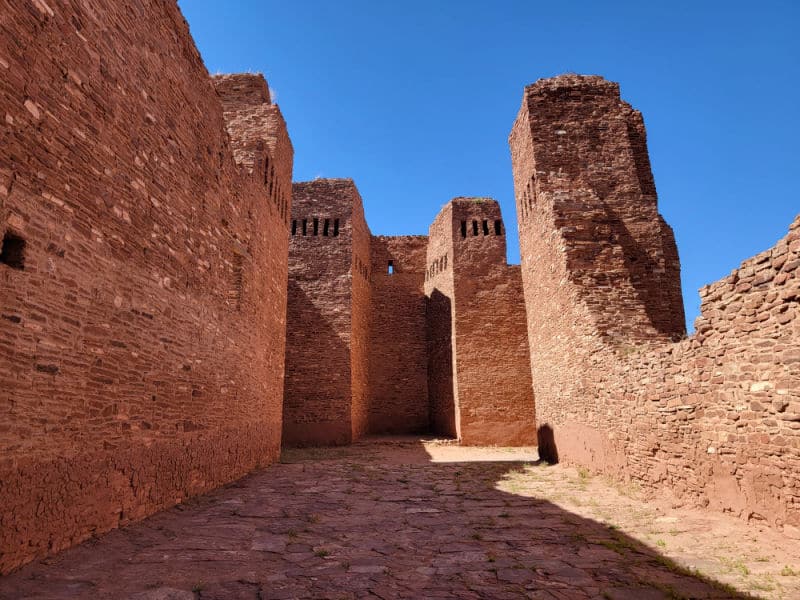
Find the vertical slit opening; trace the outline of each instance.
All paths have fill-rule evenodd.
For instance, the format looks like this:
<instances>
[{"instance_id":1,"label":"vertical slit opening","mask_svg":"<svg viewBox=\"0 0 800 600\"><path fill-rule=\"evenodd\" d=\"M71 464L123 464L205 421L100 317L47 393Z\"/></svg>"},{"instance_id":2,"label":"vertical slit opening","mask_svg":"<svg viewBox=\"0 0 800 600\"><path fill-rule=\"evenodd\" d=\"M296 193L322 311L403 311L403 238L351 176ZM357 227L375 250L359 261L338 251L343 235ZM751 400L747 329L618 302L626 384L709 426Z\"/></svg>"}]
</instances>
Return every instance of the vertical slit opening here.
<instances>
[{"instance_id":1,"label":"vertical slit opening","mask_svg":"<svg viewBox=\"0 0 800 600\"><path fill-rule=\"evenodd\" d=\"M482 225L483 235L485 236L489 235L488 220L484 220L482 221Z\"/></svg>"},{"instance_id":2,"label":"vertical slit opening","mask_svg":"<svg viewBox=\"0 0 800 600\"><path fill-rule=\"evenodd\" d=\"M467 225L465 220L461 220L461 236L462 238L466 238L467 232Z\"/></svg>"},{"instance_id":3,"label":"vertical slit opening","mask_svg":"<svg viewBox=\"0 0 800 600\"><path fill-rule=\"evenodd\" d=\"M296 219L292 221L292 225L291 234L293 236L295 236L297 232L297 221Z\"/></svg>"},{"instance_id":4,"label":"vertical slit opening","mask_svg":"<svg viewBox=\"0 0 800 600\"><path fill-rule=\"evenodd\" d=\"M394 273L394 269L393 260L389 260L388 263L388 268L387 270L389 275L393 275Z\"/></svg>"},{"instance_id":5,"label":"vertical slit opening","mask_svg":"<svg viewBox=\"0 0 800 600\"><path fill-rule=\"evenodd\" d=\"M334 227L333 236L335 237L339 235L339 219L335 219L334 222Z\"/></svg>"},{"instance_id":6,"label":"vertical slit opening","mask_svg":"<svg viewBox=\"0 0 800 600\"><path fill-rule=\"evenodd\" d=\"M316 236L318 235L319 227L319 219L315 216L313 219L313 235Z\"/></svg>"},{"instance_id":7,"label":"vertical slit opening","mask_svg":"<svg viewBox=\"0 0 800 600\"><path fill-rule=\"evenodd\" d=\"M478 224L477 220L472 220L472 226L473 236L478 236Z\"/></svg>"},{"instance_id":8,"label":"vertical slit opening","mask_svg":"<svg viewBox=\"0 0 800 600\"><path fill-rule=\"evenodd\" d=\"M495 235L499 235L498 236L502 235L502 225L501 220L495 220L494 223L494 227Z\"/></svg>"},{"instance_id":9,"label":"vertical slit opening","mask_svg":"<svg viewBox=\"0 0 800 600\"><path fill-rule=\"evenodd\" d=\"M302 235L305 236L307 235L307 219L303 219L302 222Z\"/></svg>"},{"instance_id":10,"label":"vertical slit opening","mask_svg":"<svg viewBox=\"0 0 800 600\"><path fill-rule=\"evenodd\" d=\"M329 229L330 219L326 219L324 220L323 231L323 236L328 236L329 234Z\"/></svg>"}]
</instances>

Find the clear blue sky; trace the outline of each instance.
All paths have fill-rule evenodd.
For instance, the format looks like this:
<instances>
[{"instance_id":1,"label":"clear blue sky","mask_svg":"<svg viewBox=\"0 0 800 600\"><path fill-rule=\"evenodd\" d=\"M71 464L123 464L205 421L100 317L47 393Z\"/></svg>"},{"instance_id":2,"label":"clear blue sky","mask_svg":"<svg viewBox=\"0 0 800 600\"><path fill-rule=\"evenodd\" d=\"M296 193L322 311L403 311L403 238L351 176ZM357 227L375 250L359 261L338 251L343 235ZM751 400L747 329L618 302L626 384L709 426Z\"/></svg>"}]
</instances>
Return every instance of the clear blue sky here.
<instances>
[{"instance_id":1,"label":"clear blue sky","mask_svg":"<svg viewBox=\"0 0 800 600\"><path fill-rule=\"evenodd\" d=\"M567 71L602 75L621 84L622 97L643 112L662 213L675 230L682 264L687 321L691 325L699 309L698 287L725 276L744 259L773 245L800 210L800 149L800 1L604 1L340 0L240 1L180 0L180 5L210 72L263 71L286 118L295 150L295 181L323 177L352 177L360 190L372 232L380 234L423 234L443 203L458 195L492 196L500 201L508 225L509 262L519 263L511 171L507 137L527 83Z\"/></svg>"}]
</instances>

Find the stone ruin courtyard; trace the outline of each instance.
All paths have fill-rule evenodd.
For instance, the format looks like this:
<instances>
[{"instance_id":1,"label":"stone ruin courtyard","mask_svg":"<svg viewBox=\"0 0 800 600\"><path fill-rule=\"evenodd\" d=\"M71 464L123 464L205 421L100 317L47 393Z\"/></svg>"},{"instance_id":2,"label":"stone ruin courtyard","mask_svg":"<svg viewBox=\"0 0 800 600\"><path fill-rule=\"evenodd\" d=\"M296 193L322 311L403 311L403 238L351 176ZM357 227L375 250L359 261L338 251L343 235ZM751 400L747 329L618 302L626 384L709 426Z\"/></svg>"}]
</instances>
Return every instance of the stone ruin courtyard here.
<instances>
[{"instance_id":1,"label":"stone ruin courtyard","mask_svg":"<svg viewBox=\"0 0 800 600\"><path fill-rule=\"evenodd\" d=\"M210 493L24 568L0 580L0 598L128 598L140 600L339 598L583 599L652 600L679 598L800 598L800 547L767 528L751 526L725 515L671 506L669 502L643 501L635 487L617 484L583 470L538 462L535 448L460 447L449 441L407 438L371 438L347 447L285 450L281 462Z\"/></svg>"},{"instance_id":2,"label":"stone ruin courtyard","mask_svg":"<svg viewBox=\"0 0 800 600\"><path fill-rule=\"evenodd\" d=\"M291 130L261 73L209 75L176 0L8 0L0 10L0 484L0 598L128 598L142 600L312 598L546 598L551 599L800 598L800 214L773 244L700 292L700 314L687 334L676 236L660 212L643 114L623 99L619 84L598 75L564 74L522 85L519 111L508 116L513 209L503 214L498 200L475 195L433 199L426 234L373 234L356 181L345 177L296 181ZM507 263L507 228L518 229L521 265Z\"/></svg>"}]
</instances>

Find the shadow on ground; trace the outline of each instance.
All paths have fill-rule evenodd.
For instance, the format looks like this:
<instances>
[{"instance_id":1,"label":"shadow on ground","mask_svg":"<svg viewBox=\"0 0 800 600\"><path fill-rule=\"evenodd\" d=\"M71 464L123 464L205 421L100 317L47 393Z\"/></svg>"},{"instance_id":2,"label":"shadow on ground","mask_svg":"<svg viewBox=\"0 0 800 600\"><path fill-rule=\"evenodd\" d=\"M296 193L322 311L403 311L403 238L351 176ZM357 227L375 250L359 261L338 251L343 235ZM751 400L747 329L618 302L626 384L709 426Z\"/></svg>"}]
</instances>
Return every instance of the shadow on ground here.
<instances>
[{"instance_id":1,"label":"shadow on ground","mask_svg":"<svg viewBox=\"0 0 800 600\"><path fill-rule=\"evenodd\" d=\"M666 598L750 598L678 567L655 550L614 529L571 513L547 501L498 490L525 471L550 468L533 462L535 455L501 450L474 450L396 440L363 442L350 447L285 451L283 462L253 474L222 489L86 543L0 579L0 598L272 599L285 598L486 598L527 598L560 599L597 598L644 600Z\"/></svg>"}]
</instances>

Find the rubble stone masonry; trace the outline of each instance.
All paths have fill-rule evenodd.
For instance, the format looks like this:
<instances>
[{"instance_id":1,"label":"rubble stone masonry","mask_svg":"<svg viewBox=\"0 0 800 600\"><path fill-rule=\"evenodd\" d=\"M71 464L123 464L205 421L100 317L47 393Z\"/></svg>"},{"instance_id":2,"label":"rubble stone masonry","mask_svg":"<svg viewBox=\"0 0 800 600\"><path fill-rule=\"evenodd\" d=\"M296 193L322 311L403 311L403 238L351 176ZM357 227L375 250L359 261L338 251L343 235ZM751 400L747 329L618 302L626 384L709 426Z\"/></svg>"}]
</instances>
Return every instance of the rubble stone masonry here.
<instances>
[{"instance_id":1,"label":"rubble stone masonry","mask_svg":"<svg viewBox=\"0 0 800 600\"><path fill-rule=\"evenodd\" d=\"M426 300L423 289L426 273L427 236L373 236L372 241L371 267L372 301L370 328L369 365L370 399L369 432L374 433L426 433L430 431L430 409L429 405Z\"/></svg>"},{"instance_id":2,"label":"rubble stone masonry","mask_svg":"<svg viewBox=\"0 0 800 600\"><path fill-rule=\"evenodd\" d=\"M359 193L350 179L320 179L294 185L294 210L291 226L288 317L283 442L287 445L346 444L366 434L434 433L458 438L464 444L526 445L535 443L536 431L520 267L506 265L505 230L497 201L483 198L458 198L445 205L426 236L370 236Z\"/></svg>"},{"instance_id":3,"label":"rubble stone masonry","mask_svg":"<svg viewBox=\"0 0 800 600\"><path fill-rule=\"evenodd\" d=\"M567 460L640 483L645 489L768 523L795 535L800 534L800 325L796 316L800 291L800 218L776 246L749 260L727 278L702 289L702 313L693 336L673 343L682 333L677 254L669 228L657 213L641 116L619 99L617 86L598 77L564 76L529 85L510 137L521 242L523 276L541 455L551 460Z\"/></svg>"},{"instance_id":4,"label":"rubble stone masonry","mask_svg":"<svg viewBox=\"0 0 800 600\"><path fill-rule=\"evenodd\" d=\"M226 127L221 102L174 1L84 3L11 0L0 16L0 118L4 119L0 149L0 499L0 573L223 484L276 459L279 453L283 381L288 233L283 213L290 211L291 149L277 108L265 96L244 98L237 110L250 114L247 127ZM240 168L233 159L240 149L250 155ZM266 90L263 78L248 77L250 84ZM270 161L274 176L259 168Z\"/></svg>"},{"instance_id":5,"label":"rubble stone masonry","mask_svg":"<svg viewBox=\"0 0 800 600\"><path fill-rule=\"evenodd\" d=\"M208 75L174 0L64 2L9 0L0 13L0 389L0 574L221 485L277 459L281 445L347 444L367 434L436 433L470 444L525 445L538 443L541 457L570 461L637 482L650 491L768 523L800 538L800 216L776 246L746 261L728 277L705 288L695 335L686 338L676 243L658 208L642 115L620 99L618 85L596 76L565 75L528 85L510 137L522 266L506 264L506 227L496 200L461 196L445 204L424 236L371 236L358 188L350 178L292 183L293 149L285 123L262 75Z\"/></svg>"},{"instance_id":6,"label":"rubble stone masonry","mask_svg":"<svg viewBox=\"0 0 800 600\"><path fill-rule=\"evenodd\" d=\"M534 443L536 433L533 395L529 367L529 354L520 268L506 265L505 228L498 203L489 198L456 198L445 207L431 226L429 234L427 282L424 287L429 300L430 361L429 384L433 419L437 432L453 435L465 444L525 445Z\"/></svg>"},{"instance_id":7,"label":"rubble stone masonry","mask_svg":"<svg viewBox=\"0 0 800 600\"><path fill-rule=\"evenodd\" d=\"M321 179L293 185L293 205L290 231L286 369L283 434L286 445L348 444L364 427L365 370L363 325L353 320L364 319L364 295L368 293L367 274L360 271L360 265L369 265L369 233L363 218L360 195L351 179ZM364 364L355 365L354 353Z\"/></svg>"}]
</instances>

